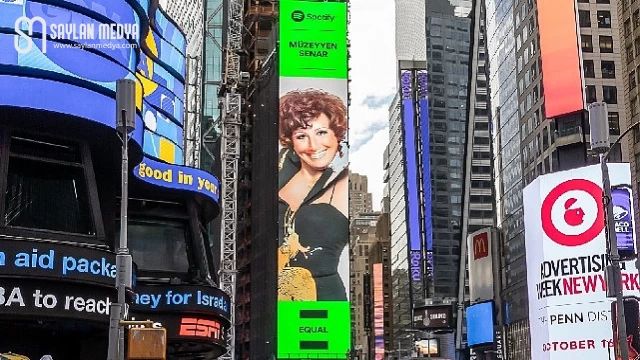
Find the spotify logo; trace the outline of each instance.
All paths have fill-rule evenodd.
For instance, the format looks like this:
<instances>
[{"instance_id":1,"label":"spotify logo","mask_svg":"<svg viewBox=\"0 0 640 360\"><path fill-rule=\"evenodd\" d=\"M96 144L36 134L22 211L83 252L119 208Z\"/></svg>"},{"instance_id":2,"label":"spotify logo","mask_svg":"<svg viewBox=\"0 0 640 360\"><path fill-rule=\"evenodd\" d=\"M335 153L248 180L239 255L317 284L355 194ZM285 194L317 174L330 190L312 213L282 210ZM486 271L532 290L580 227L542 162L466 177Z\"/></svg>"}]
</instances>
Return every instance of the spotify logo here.
<instances>
[{"instance_id":1,"label":"spotify logo","mask_svg":"<svg viewBox=\"0 0 640 360\"><path fill-rule=\"evenodd\" d=\"M299 10L296 10L292 12L291 16L292 20L296 22L300 22L304 20L305 16L303 12Z\"/></svg>"}]
</instances>

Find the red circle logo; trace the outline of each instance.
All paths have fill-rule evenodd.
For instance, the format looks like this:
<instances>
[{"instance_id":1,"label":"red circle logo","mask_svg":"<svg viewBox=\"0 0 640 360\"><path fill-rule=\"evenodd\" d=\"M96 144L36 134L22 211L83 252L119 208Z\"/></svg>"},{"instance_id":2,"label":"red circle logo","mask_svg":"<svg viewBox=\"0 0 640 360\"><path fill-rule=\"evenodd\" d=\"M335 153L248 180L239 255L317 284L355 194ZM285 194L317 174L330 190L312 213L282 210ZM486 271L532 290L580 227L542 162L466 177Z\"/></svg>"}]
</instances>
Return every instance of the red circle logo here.
<instances>
[{"instance_id":1,"label":"red circle logo","mask_svg":"<svg viewBox=\"0 0 640 360\"><path fill-rule=\"evenodd\" d=\"M561 245L568 246L579 246L587 243L594 239L604 228L604 211L601 199L602 195L602 188L593 182L583 179L573 179L561 183L551 190L542 203L541 214L542 227L547 236L553 241ZM557 200L566 193L573 190L576 190L585 192L592 197L597 205L597 212L594 223L586 230L578 234L567 234L559 230L554 223L552 216L552 209ZM580 226L584 223L585 210L580 207L576 198L570 197L564 201L563 205L564 209L564 216L562 220L569 226Z\"/></svg>"}]
</instances>

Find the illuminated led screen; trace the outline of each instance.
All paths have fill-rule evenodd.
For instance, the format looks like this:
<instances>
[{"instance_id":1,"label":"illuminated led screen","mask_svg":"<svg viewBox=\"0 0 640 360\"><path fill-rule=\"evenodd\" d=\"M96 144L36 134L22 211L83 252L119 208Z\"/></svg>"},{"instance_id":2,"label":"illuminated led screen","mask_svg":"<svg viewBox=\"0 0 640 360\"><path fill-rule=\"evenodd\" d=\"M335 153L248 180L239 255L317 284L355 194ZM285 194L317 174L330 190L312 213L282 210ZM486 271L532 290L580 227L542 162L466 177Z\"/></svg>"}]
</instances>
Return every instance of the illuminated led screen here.
<instances>
[{"instance_id":1,"label":"illuminated led screen","mask_svg":"<svg viewBox=\"0 0 640 360\"><path fill-rule=\"evenodd\" d=\"M385 349L384 344L384 305L383 282L383 270L382 263L375 263L373 266L373 293L374 315L374 326L375 360L384 360L384 353Z\"/></svg>"},{"instance_id":2,"label":"illuminated led screen","mask_svg":"<svg viewBox=\"0 0 640 360\"><path fill-rule=\"evenodd\" d=\"M149 1L103 0L86 1L72 0L51 5L27 0L0 1L0 76L3 80L1 84L0 105L21 107L53 111L80 117L115 129L115 81L124 78L136 80L138 84L137 105L139 112L134 140L142 149L147 161L161 161L175 173L193 173L194 169L177 166L183 164L184 124L185 64L186 40L184 35L167 16L158 9L148 16ZM188 190L201 193L217 201L217 193L189 184L173 185L141 178L157 185ZM217 179L208 173L199 173L193 176L214 185L217 192ZM117 29L122 36L114 36L108 29ZM153 31L146 31L151 23ZM140 38L141 34L147 34L145 39Z\"/></svg>"},{"instance_id":3,"label":"illuminated led screen","mask_svg":"<svg viewBox=\"0 0 640 360\"><path fill-rule=\"evenodd\" d=\"M417 147L414 96L414 73L410 70L401 72L401 85L403 129L404 135L404 151L406 163L406 179L407 205L408 233L410 257L410 261L411 281L417 284L421 284L423 275L422 266L422 250L420 208L420 204L418 182L418 155Z\"/></svg>"},{"instance_id":4,"label":"illuminated led screen","mask_svg":"<svg viewBox=\"0 0 640 360\"><path fill-rule=\"evenodd\" d=\"M537 4L538 10L538 19L542 65L546 117L551 118L583 109L582 83L580 70L579 45L576 20L575 0L539 0Z\"/></svg>"},{"instance_id":5,"label":"illuminated led screen","mask_svg":"<svg viewBox=\"0 0 640 360\"><path fill-rule=\"evenodd\" d=\"M284 359L310 358L317 359L347 359L350 349L351 328L349 294L349 262L348 253L349 231L348 211L347 74L347 2L325 2L282 0L280 4L280 93L279 144L272 144L280 147L279 170L279 241L278 256L277 357Z\"/></svg>"}]
</instances>

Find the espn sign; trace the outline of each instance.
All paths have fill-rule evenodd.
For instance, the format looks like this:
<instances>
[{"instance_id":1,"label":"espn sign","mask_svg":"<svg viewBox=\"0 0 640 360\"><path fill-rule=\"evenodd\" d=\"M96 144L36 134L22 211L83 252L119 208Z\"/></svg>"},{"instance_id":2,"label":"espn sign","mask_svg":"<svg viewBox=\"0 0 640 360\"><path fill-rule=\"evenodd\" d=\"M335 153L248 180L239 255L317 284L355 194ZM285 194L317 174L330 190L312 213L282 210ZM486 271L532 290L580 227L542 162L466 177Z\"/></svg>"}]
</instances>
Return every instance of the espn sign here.
<instances>
[{"instance_id":1,"label":"espn sign","mask_svg":"<svg viewBox=\"0 0 640 360\"><path fill-rule=\"evenodd\" d=\"M487 257L489 254L489 245L488 241L489 237L488 232L484 231L472 237L473 251L473 261L478 260Z\"/></svg>"},{"instance_id":2,"label":"espn sign","mask_svg":"<svg viewBox=\"0 0 640 360\"><path fill-rule=\"evenodd\" d=\"M211 339L222 340L222 327L220 321L196 318L181 318L179 335L186 337L193 337L207 339Z\"/></svg>"},{"instance_id":3,"label":"espn sign","mask_svg":"<svg viewBox=\"0 0 640 360\"><path fill-rule=\"evenodd\" d=\"M493 235L492 228L486 228L468 235L467 240L467 247L469 271L469 279L470 297L472 302L491 300L494 298L493 282L493 270L492 241Z\"/></svg>"}]
</instances>

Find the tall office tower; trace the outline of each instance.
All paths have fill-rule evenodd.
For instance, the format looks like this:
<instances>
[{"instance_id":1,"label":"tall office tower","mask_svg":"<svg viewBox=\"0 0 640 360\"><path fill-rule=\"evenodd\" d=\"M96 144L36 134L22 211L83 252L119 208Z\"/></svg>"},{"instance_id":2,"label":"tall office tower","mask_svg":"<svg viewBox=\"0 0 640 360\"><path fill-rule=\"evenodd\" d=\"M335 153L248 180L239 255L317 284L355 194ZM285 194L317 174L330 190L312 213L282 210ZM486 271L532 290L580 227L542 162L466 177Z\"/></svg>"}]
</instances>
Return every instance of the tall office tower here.
<instances>
[{"instance_id":1,"label":"tall office tower","mask_svg":"<svg viewBox=\"0 0 640 360\"><path fill-rule=\"evenodd\" d=\"M625 53L622 52L622 45L620 48L622 56L622 69L621 80L628 79L625 83L624 87L624 96L625 108L620 110L624 112L630 126L640 120L638 108L638 102L640 98L640 55L640 36L636 31L640 26L640 3L635 1L623 0L618 0L619 19L623 26L618 27L622 44L625 44ZM630 148L634 155L629 157L631 165L632 185L634 193L638 194L640 178L640 152ZM637 128L633 134L628 135L629 137L633 136L632 144L640 142L640 132ZM635 214L636 220L640 214L636 205ZM640 222L636 222L636 233L640 227Z\"/></svg>"},{"instance_id":2,"label":"tall office tower","mask_svg":"<svg viewBox=\"0 0 640 360\"><path fill-rule=\"evenodd\" d=\"M395 351L402 357L412 347L411 338L406 331L412 328L412 309L414 305L445 303L455 303L458 295L459 268L462 222L467 111L471 24L471 1L438 1L425 1L396 1L396 41L400 90L390 111L390 143L388 149L388 183L391 208L391 224L394 336ZM441 339L442 347L454 351L453 331Z\"/></svg>"},{"instance_id":3,"label":"tall office tower","mask_svg":"<svg viewBox=\"0 0 640 360\"><path fill-rule=\"evenodd\" d=\"M461 236L463 243L461 251L459 272L458 295L459 303L469 301L468 266L468 259L464 242L469 234L493 225L493 216L495 207L492 189L492 171L490 121L489 117L490 101L488 91L488 76L486 34L486 19L484 0L474 1L473 10L470 15L472 26L469 93L468 100L468 120L466 132L466 139L463 205L463 218ZM462 350L466 347L466 324L461 306L459 306L456 327L456 348Z\"/></svg>"},{"instance_id":4,"label":"tall office tower","mask_svg":"<svg viewBox=\"0 0 640 360\"><path fill-rule=\"evenodd\" d=\"M184 112L185 111L184 157L186 165L199 167L200 163L201 140L202 90L203 66L204 62L203 53L203 38L205 22L204 17L204 0L159 0L160 4L175 21L180 28L185 32L187 42L185 92ZM176 103L168 106L177 106Z\"/></svg>"},{"instance_id":5,"label":"tall office tower","mask_svg":"<svg viewBox=\"0 0 640 360\"><path fill-rule=\"evenodd\" d=\"M238 270L236 294L236 355L242 360L259 360L271 358L276 352L275 344L276 330L276 295L277 281L267 269L276 269L275 253L277 244L272 241L278 237L275 225L279 222L273 204L273 189L277 189L277 152L278 134L272 126L278 122L278 67L276 50L278 37L275 30L278 17L278 0L252 1L246 0L244 6L244 55L241 59L241 67L244 77L241 87L246 101L245 114L242 118L241 150L240 157L238 206L237 265ZM252 179L259 179L260 183L254 183Z\"/></svg>"},{"instance_id":6,"label":"tall office tower","mask_svg":"<svg viewBox=\"0 0 640 360\"><path fill-rule=\"evenodd\" d=\"M351 219L357 218L360 213L371 212L373 211L372 206L372 194L368 192L368 179L366 175L362 175L355 173L350 173L349 176L349 210Z\"/></svg>"},{"instance_id":7,"label":"tall office tower","mask_svg":"<svg viewBox=\"0 0 640 360\"><path fill-rule=\"evenodd\" d=\"M400 112L400 106L399 95L396 95L390 108L390 132L389 136L390 142L386 149L385 176L385 188L389 195L391 233L390 238L392 249L391 265L392 285L393 341L396 348L386 350L393 351L397 348L407 349L411 342L405 338L406 334L405 330L409 328L411 316L411 310L408 271L409 267L407 251L406 199L405 190L404 159L402 129L402 118Z\"/></svg>"},{"instance_id":8,"label":"tall office tower","mask_svg":"<svg viewBox=\"0 0 640 360\"><path fill-rule=\"evenodd\" d=\"M368 345L370 332L368 332L367 322L370 318L370 313L366 314L366 310L370 303L370 299L366 299L367 289L371 288L372 284L371 277L372 270L370 262L370 249L376 241L376 227L378 218L381 214L377 212L369 212L367 213L360 213L351 219L350 230L350 278L351 284L350 289L352 328L351 334L352 338L353 349L361 351L363 359L369 359L368 355L370 351ZM349 202L353 202L352 198Z\"/></svg>"},{"instance_id":9,"label":"tall office tower","mask_svg":"<svg viewBox=\"0 0 640 360\"><path fill-rule=\"evenodd\" d=\"M623 103L624 79L619 74L622 66L619 54L623 45L619 43L617 7L606 0L581 1L531 0L506 1L486 0L492 119L497 210L497 226L501 228L504 253L502 298L505 303L505 315L509 320L506 343L509 358L525 359L530 357L529 342L529 328L523 223L522 189L540 174L575 168L598 160L589 148L589 131L586 105L596 101L608 102L610 130L614 139L627 124ZM627 158L628 146L616 146L612 154L613 161Z\"/></svg>"},{"instance_id":10,"label":"tall office tower","mask_svg":"<svg viewBox=\"0 0 640 360\"><path fill-rule=\"evenodd\" d=\"M404 151L403 120L401 112L401 100L399 92L395 97L390 108L389 144L387 148L387 161L385 165L385 179L387 184L390 206L392 256L391 260L393 312L393 340L395 349L387 349L398 355L401 350L396 349L408 349L412 345L405 330L410 329L412 296L409 281L409 264L407 226L407 200L405 186L406 180L404 162ZM424 2L416 0L396 0L395 8L396 26L395 33L396 55L397 61L408 60L425 61L426 57L425 11Z\"/></svg>"}]
</instances>

